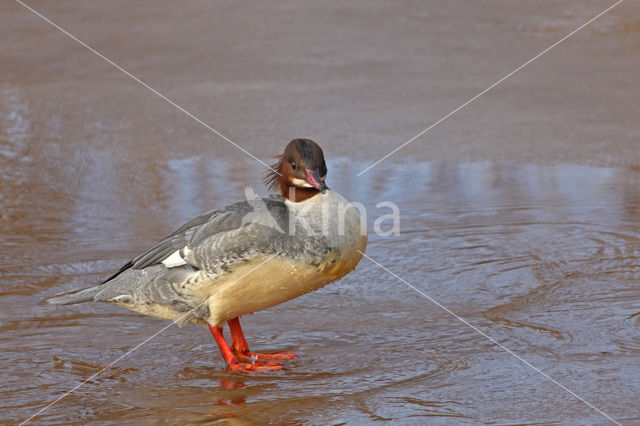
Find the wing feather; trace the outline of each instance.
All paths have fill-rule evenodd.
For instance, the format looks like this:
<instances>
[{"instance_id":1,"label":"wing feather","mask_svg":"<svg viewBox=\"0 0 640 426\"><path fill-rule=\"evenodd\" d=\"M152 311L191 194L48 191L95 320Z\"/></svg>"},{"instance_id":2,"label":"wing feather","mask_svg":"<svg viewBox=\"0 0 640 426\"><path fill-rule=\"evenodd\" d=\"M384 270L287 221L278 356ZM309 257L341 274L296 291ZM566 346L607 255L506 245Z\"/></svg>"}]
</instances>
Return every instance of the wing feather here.
<instances>
[{"instance_id":1,"label":"wing feather","mask_svg":"<svg viewBox=\"0 0 640 426\"><path fill-rule=\"evenodd\" d=\"M231 231L236 231L245 227L254 228L255 223L246 220L247 215L256 210L249 201L242 201L228 206L224 208L207 212L192 219L162 240L127 263L116 273L102 283L109 282L128 269L143 269L160 263L177 251L187 249L213 255L213 251L218 253L227 251L237 253L245 249L244 244L253 245L254 242L236 238L223 238ZM268 214L277 219L283 225L288 226L286 215L287 208L281 196L274 196L262 199L266 208L264 212L260 212L256 214ZM189 256L186 260L189 265L197 269L205 269L207 261L206 256ZM203 244L207 244L209 249L201 250ZM255 234L250 230L248 234ZM210 250L215 245L215 250Z\"/></svg>"}]
</instances>

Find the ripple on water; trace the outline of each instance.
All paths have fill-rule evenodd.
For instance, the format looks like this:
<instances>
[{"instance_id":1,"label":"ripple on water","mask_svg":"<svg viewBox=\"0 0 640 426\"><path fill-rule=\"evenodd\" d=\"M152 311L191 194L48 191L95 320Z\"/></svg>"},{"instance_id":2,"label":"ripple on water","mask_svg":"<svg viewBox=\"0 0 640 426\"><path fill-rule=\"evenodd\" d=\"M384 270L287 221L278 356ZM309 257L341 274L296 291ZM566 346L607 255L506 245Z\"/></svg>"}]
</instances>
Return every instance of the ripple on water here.
<instances>
[{"instance_id":1,"label":"ripple on water","mask_svg":"<svg viewBox=\"0 0 640 426\"><path fill-rule=\"evenodd\" d=\"M350 165L339 160L332 167L332 187L368 207L370 225L374 222L380 193L397 203L401 212L401 235L386 237L371 234L367 254L431 297L595 404L633 416L624 396L640 393L640 381L636 374L640 346L637 284L640 280L640 227L637 171L581 167L526 167L522 169L488 163L434 163L414 165L421 173L390 165L370 170L373 186L351 186ZM247 317L243 322L251 348L259 351L298 350L299 358L286 362L282 371L243 377L226 371L207 329L199 326L172 327L48 410L42 420L53 422L122 420L135 423L160 421L207 422L230 417L258 422L361 423L389 420L399 422L561 421L567 418L600 421L568 395L419 293L364 259L356 272L313 294ZM130 256L165 233L182 217L179 211L168 210L171 221L153 214L136 230L119 225L139 221L139 206L119 210L116 200L92 220L82 216L84 202L96 208L96 197L79 197L63 238L32 247L28 239L14 241L22 253L37 253L38 262L25 261L25 256L5 260L0 270L4 304L1 326L2 362L12 366L1 374L6 419L23 419L168 324L105 305L51 306L41 300L58 292L98 282ZM168 206L205 198L211 185L241 187L240 181L226 182L220 174L178 175L178 165L166 165L181 186L192 186L173 200L168 190L160 202ZM105 239L112 230L116 239L102 247L96 239L103 224ZM188 165L204 170L207 159L189 158ZM138 183L152 193L154 182L142 179ZM51 210L63 198L43 199ZM405 184L411 176L419 180L411 188ZM116 248L126 231L121 252ZM107 198L117 200L117 188ZM126 169L131 163L111 164ZM156 161L150 169L163 169ZM169 179L159 183L168 189Z\"/></svg>"}]
</instances>

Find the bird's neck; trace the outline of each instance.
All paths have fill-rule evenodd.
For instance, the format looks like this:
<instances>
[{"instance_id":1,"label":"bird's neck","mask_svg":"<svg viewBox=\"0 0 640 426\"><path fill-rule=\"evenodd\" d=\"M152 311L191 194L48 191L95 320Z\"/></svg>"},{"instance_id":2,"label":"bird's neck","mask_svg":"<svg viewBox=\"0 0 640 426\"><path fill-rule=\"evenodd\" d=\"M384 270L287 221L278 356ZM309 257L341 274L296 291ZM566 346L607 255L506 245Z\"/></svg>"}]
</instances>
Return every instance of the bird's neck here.
<instances>
[{"instance_id":1,"label":"bird's neck","mask_svg":"<svg viewBox=\"0 0 640 426\"><path fill-rule=\"evenodd\" d=\"M280 189L282 197L287 199L293 202L301 202L309 199L315 196L320 194L320 190L313 188L303 188L292 186L286 182L282 181L280 183Z\"/></svg>"}]
</instances>

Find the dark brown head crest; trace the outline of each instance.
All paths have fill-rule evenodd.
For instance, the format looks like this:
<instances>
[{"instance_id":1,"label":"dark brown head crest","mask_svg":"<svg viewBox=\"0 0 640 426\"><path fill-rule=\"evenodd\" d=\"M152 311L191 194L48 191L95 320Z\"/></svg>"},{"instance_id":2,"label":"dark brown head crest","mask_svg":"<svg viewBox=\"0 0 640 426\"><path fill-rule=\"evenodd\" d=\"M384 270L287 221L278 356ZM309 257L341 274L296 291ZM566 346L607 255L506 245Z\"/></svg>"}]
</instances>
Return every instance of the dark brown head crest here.
<instances>
[{"instance_id":1,"label":"dark brown head crest","mask_svg":"<svg viewBox=\"0 0 640 426\"><path fill-rule=\"evenodd\" d=\"M278 190L280 186L279 181L280 175L277 173L280 173L280 166L283 155L280 155L275 157L279 162L272 164L265 174L263 181L268 190L272 191L274 190Z\"/></svg>"}]
</instances>

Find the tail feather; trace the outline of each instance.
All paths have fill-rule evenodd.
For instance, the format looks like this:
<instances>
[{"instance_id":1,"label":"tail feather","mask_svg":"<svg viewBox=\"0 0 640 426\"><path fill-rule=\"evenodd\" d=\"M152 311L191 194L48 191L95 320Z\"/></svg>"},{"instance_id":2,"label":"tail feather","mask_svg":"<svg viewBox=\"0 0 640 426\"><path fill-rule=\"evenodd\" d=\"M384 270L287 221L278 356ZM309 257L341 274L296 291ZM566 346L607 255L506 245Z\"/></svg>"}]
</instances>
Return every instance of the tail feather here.
<instances>
[{"instance_id":1,"label":"tail feather","mask_svg":"<svg viewBox=\"0 0 640 426\"><path fill-rule=\"evenodd\" d=\"M53 304L60 304L65 305L81 303L92 301L94 300L94 296L103 288L99 286L92 287L83 289L79 289L57 295L47 299L46 302Z\"/></svg>"}]
</instances>

